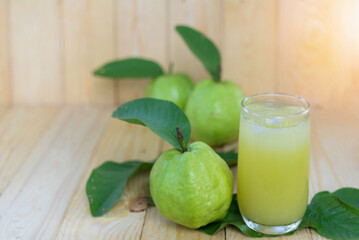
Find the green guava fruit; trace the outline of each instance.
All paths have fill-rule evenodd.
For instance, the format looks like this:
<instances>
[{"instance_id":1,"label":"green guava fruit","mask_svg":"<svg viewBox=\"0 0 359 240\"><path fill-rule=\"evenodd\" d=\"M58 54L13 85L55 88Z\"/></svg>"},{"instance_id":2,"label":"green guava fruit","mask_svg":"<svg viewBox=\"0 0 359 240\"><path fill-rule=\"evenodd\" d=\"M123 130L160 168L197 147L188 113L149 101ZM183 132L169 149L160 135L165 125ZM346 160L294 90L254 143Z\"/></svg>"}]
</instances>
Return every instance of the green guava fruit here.
<instances>
[{"instance_id":1,"label":"green guava fruit","mask_svg":"<svg viewBox=\"0 0 359 240\"><path fill-rule=\"evenodd\" d=\"M196 86L188 100L185 112L192 126L192 139L196 141L202 141L211 146L219 146L233 141L237 139L239 134L239 127L241 107L241 102L245 97L243 93L235 83L228 81L215 82L210 79L205 79Z\"/></svg>"},{"instance_id":2,"label":"green guava fruit","mask_svg":"<svg viewBox=\"0 0 359 240\"><path fill-rule=\"evenodd\" d=\"M226 215L232 199L233 177L231 172L228 166L222 158L210 147L206 143L200 142L195 142L189 145L188 150L183 152L176 149L169 150L165 152L158 158L151 171L150 176L150 192L156 206L164 217L175 222L193 229L203 226L211 222L223 219Z\"/></svg>"},{"instance_id":3,"label":"green guava fruit","mask_svg":"<svg viewBox=\"0 0 359 240\"><path fill-rule=\"evenodd\" d=\"M145 96L148 97L154 98L171 101L177 105L183 110L184 110L188 99L194 87L194 83L189 77L188 75L181 73L177 73L175 74L163 75L156 78L152 80L147 86L145 92Z\"/></svg>"}]
</instances>

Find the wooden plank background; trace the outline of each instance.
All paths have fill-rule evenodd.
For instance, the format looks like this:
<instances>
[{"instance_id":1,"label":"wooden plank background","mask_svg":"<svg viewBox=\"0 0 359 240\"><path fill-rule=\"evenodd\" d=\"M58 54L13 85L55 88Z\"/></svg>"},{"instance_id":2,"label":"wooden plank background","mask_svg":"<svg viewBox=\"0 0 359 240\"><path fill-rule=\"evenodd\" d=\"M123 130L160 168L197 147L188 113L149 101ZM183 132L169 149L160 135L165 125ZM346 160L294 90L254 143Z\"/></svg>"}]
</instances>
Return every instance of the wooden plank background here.
<instances>
[{"instance_id":1,"label":"wooden plank background","mask_svg":"<svg viewBox=\"0 0 359 240\"><path fill-rule=\"evenodd\" d=\"M208 76L201 64L192 55L174 30L175 24L188 24L206 33L220 47L223 63L223 76L238 83L246 94L270 91L287 92L307 97L314 106L333 105L337 106L346 105L358 106L359 78L359 2L355 0L265 0L132 0L105 0L101 1L89 0L72 1L68 0L0 0L0 105L56 105L77 104L116 105L143 95L143 89L148 80L133 81L129 80L116 81L103 79L92 76L91 72L98 66L107 61L128 56L141 56L156 59L166 70L170 62L174 62L174 70L188 72L197 82Z\"/></svg>"}]
</instances>

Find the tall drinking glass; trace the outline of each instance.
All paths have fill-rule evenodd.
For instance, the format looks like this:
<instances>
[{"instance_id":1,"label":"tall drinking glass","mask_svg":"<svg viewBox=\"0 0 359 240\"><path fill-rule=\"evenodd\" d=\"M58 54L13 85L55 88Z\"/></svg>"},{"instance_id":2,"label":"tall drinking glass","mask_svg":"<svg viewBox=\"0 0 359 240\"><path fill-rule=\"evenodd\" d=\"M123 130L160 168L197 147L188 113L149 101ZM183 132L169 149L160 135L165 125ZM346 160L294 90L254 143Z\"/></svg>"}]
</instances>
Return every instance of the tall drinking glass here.
<instances>
[{"instance_id":1,"label":"tall drinking glass","mask_svg":"<svg viewBox=\"0 0 359 240\"><path fill-rule=\"evenodd\" d=\"M266 93L249 96L242 101L242 107L240 127L238 157L237 194L238 202L241 214L248 227L259 232L269 234L283 234L295 230L301 222L306 210L308 199L310 152L310 120L309 116L310 104L303 98L287 94L271 93Z\"/></svg>"}]
</instances>

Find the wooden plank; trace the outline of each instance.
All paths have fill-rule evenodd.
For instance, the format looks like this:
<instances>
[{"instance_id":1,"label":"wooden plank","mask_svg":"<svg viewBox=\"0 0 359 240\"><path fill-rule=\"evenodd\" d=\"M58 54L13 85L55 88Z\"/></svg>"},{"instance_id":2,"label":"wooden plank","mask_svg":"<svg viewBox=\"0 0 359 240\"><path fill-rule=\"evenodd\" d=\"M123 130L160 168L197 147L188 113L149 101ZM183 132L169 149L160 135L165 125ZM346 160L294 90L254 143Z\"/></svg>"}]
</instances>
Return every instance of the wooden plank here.
<instances>
[{"instance_id":1,"label":"wooden plank","mask_svg":"<svg viewBox=\"0 0 359 240\"><path fill-rule=\"evenodd\" d=\"M323 144L318 135L317 129L318 123L314 123L316 124L312 124L312 128L314 128L311 135L312 153L311 166L311 171L310 180L315 184L312 187L310 197L313 197L315 193L320 191L327 190L333 191L343 186L343 182L342 177L343 177L334 167L327 153L323 147Z\"/></svg>"},{"instance_id":2,"label":"wooden plank","mask_svg":"<svg viewBox=\"0 0 359 240\"><path fill-rule=\"evenodd\" d=\"M114 104L114 83L110 80L93 76L92 71L103 64L113 59L115 55L114 50L114 3L112 0L98 1L93 0L89 1L84 0L78 1L64 0L63 5L64 33L64 44L65 72L64 79L66 86L66 102L69 104Z\"/></svg>"},{"instance_id":3,"label":"wooden plank","mask_svg":"<svg viewBox=\"0 0 359 240\"><path fill-rule=\"evenodd\" d=\"M272 91L276 90L275 72L277 59L276 54L277 41L276 37L277 27L277 0L266 1L256 0L247 1L227 0L224 3L224 37L223 60L223 74L225 78L234 80L247 95L256 93Z\"/></svg>"},{"instance_id":4,"label":"wooden plank","mask_svg":"<svg viewBox=\"0 0 359 240\"><path fill-rule=\"evenodd\" d=\"M58 1L34 0L20 0L18 1L9 1L10 9L10 27L11 67L12 89L12 99L15 104L33 105L34 104L56 104L63 103L64 89L63 87L61 65L61 32Z\"/></svg>"},{"instance_id":5,"label":"wooden plank","mask_svg":"<svg viewBox=\"0 0 359 240\"><path fill-rule=\"evenodd\" d=\"M187 1L176 0L174 1L169 1L169 12L170 16L169 25L169 34L170 60L174 65L174 71L188 73L197 83L204 78L211 76L206 71L201 62L195 57L175 30L175 25L182 24L191 26L207 35L216 45L221 51L223 54L223 1L219 0L211 1L212 0L197 1L193 0Z\"/></svg>"},{"instance_id":6,"label":"wooden plank","mask_svg":"<svg viewBox=\"0 0 359 240\"><path fill-rule=\"evenodd\" d=\"M117 58L123 58L133 56L145 57L156 61L160 63L165 70L167 67L167 41L168 31L166 23L168 21L166 13L167 11L166 7L169 1L164 0L155 0L151 1L143 0L132 1L122 0L117 0L115 8L116 12L115 16L116 16L116 47ZM116 104L121 104L130 100L144 96L144 90L148 80L119 80L116 84Z\"/></svg>"},{"instance_id":7,"label":"wooden plank","mask_svg":"<svg viewBox=\"0 0 359 240\"><path fill-rule=\"evenodd\" d=\"M355 115L355 113L353 109L343 106L343 109L323 109L312 117L315 118L317 136L321 143L321 146L327 157L327 166L332 169L333 173L323 175L323 184L328 185L319 190L326 190L333 191L340 187L349 186L359 188L359 180L358 176L359 168L358 154L359 144L359 117ZM337 184L331 183L332 179L336 179Z\"/></svg>"},{"instance_id":8,"label":"wooden plank","mask_svg":"<svg viewBox=\"0 0 359 240\"><path fill-rule=\"evenodd\" d=\"M0 124L1 122L3 117L8 113L9 109L12 109L10 107L2 106L0 106Z\"/></svg>"},{"instance_id":9,"label":"wooden plank","mask_svg":"<svg viewBox=\"0 0 359 240\"><path fill-rule=\"evenodd\" d=\"M0 239L7 239L19 238L23 239L50 239L62 219L72 195L76 188L78 181L84 172L89 161L92 151L99 138L108 119L109 110L90 108L66 108L56 116L56 120L52 123L48 130L38 142L29 156L27 161L19 169L1 196L0 201Z\"/></svg>"},{"instance_id":10,"label":"wooden plank","mask_svg":"<svg viewBox=\"0 0 359 240\"><path fill-rule=\"evenodd\" d=\"M0 113L1 122L0 123L0 169L0 196L4 191L11 181L11 180L16 173L27 160L34 147L47 129L48 126L56 115L59 109L51 108L53 109L45 108L10 108L4 115Z\"/></svg>"},{"instance_id":11,"label":"wooden plank","mask_svg":"<svg viewBox=\"0 0 359 240\"><path fill-rule=\"evenodd\" d=\"M279 0L278 11L278 56L277 78L280 80L278 90L288 92L306 97L310 101L313 106L337 105L339 106L343 104L342 99L345 96L352 85L352 55L353 27L351 20L356 13L352 12L352 0L334 1L324 1L326 0L314 1L307 0L301 1L293 1Z\"/></svg>"},{"instance_id":12,"label":"wooden plank","mask_svg":"<svg viewBox=\"0 0 359 240\"><path fill-rule=\"evenodd\" d=\"M147 211L145 222L141 239L145 240L149 240L153 239L156 240L175 239L173 240L189 239L214 240L225 239L224 231L223 230L219 232L212 236L206 234L198 230L193 230L177 224L168 220L161 215L157 208L151 206Z\"/></svg>"},{"instance_id":13,"label":"wooden plank","mask_svg":"<svg viewBox=\"0 0 359 240\"><path fill-rule=\"evenodd\" d=\"M82 239L140 238L143 221L145 213L129 213L126 207L131 199L139 196L148 190L148 176L142 175L130 182L126 190L124 197L109 214L101 218L92 218L89 213L84 188L87 179L92 169L106 159L116 159L141 158L149 160L154 158L160 145L158 139L157 146L153 141L154 135L144 128L133 126L113 120L102 137L100 143L91 158L91 162L77 187L72 186L72 192L67 189L54 190L46 189L46 185L35 180L36 175L47 175L46 184L54 183L48 177L54 173L42 174L45 170L44 164L61 169L61 162L53 163L48 163L49 159L66 156L68 151L64 145L60 146L59 142L69 141L68 136L73 137L74 128L82 134L86 131L77 125L86 125L86 129L99 128L98 120L93 120L92 124L84 123L83 118L94 119L96 114L84 114L85 110L77 116L76 111L60 112L52 126L35 147L27 161L22 165L8 187L0 198L0 214L13 221L10 226L2 217L0 231L1 237L20 237L26 233L28 237L49 239L55 231L54 239L70 239L77 238ZM356 177L359 167L356 156L358 145L358 118L346 109L342 112L331 109L313 111L313 128L312 143L311 198L316 191L327 190L332 191L342 186L359 187ZM18 135L19 140L24 138L25 143L40 137L32 136L27 131L37 133L35 115L43 115L46 111L39 110L32 113L25 110L9 110L3 109L5 115L0 118L0 135L9 142L13 142L11 136ZM190 238L211 238L196 231L187 229L170 222L162 217L156 208L150 208L147 213L142 234L142 239L158 239L176 236L177 239ZM46 192L55 193L62 199L64 194L69 198L74 189L77 189L73 195L65 216L58 214L52 208L46 216L47 225L36 228L40 229L37 235L34 229L34 234L27 227L24 221L24 214L32 216L32 221L36 225L38 217L46 206L39 206L37 202L46 200L47 204L55 202L55 208L64 210L66 206L62 205L52 199L47 193L45 197L43 193L33 186L41 186ZM300 230L295 235L281 238L288 239L301 239L305 238L324 239L312 230ZM227 228L226 233L227 239L247 239L233 228ZM25 128L20 122L25 122L34 126L34 130L28 128L22 135L10 129L18 129ZM23 153L13 153L12 158L24 158L27 152L20 146L15 149L22 149ZM69 144L80 142L79 137L75 136ZM214 239L224 239L222 230ZM28 204L29 199L23 200L25 195L27 198L30 194L35 194ZM164 150L169 148L168 144L164 144L160 148ZM55 232L56 227L63 216L63 221ZM5 144L0 151L6 150L9 145ZM73 170L69 170L66 176L73 174ZM101 115L110 113L107 108ZM73 127L62 128L70 123ZM81 139L92 139L88 135ZM76 117L77 124L71 124ZM87 151L92 147L83 146ZM138 144L138 134L142 143ZM320 180L313 180L313 176ZM72 159L78 159L75 155ZM61 140L56 140L58 136Z\"/></svg>"},{"instance_id":14,"label":"wooden plank","mask_svg":"<svg viewBox=\"0 0 359 240\"><path fill-rule=\"evenodd\" d=\"M357 14L359 11L359 2L354 0L353 0L346 5L345 13L340 16L348 21L342 21L341 27L345 29L345 34L343 38L347 44L351 44L351 53L352 57L351 62L351 81L347 81L341 84L345 86L344 90L341 91L341 94L344 95L340 105L342 106L344 105L349 107L347 109L358 109L359 103L359 97L357 93L359 92L359 67L357 63L359 62L359 15ZM359 118L359 111L357 110L355 111L355 115Z\"/></svg>"},{"instance_id":15,"label":"wooden plank","mask_svg":"<svg viewBox=\"0 0 359 240\"><path fill-rule=\"evenodd\" d=\"M9 1L0 1L0 103L5 105L11 103L11 94L10 96L11 91L10 68L10 56L9 52L10 42L9 33L10 35L9 20Z\"/></svg>"},{"instance_id":16,"label":"wooden plank","mask_svg":"<svg viewBox=\"0 0 359 240\"><path fill-rule=\"evenodd\" d=\"M145 212L129 212L128 205L132 199L142 196L148 196L148 180L149 182L148 173L149 172L137 175L131 180L128 183L121 199L110 212L103 216L95 218L91 216L85 191L86 182L93 169L102 163L109 159L121 162L133 159L137 159L147 161L151 161L156 158L160 146L161 140L147 128L133 125L117 120L112 120L107 127L107 129L101 138L88 166L86 172L79 183L70 203L67 211L53 239L84 239L88 240L93 239L139 239L141 235Z\"/></svg>"},{"instance_id":17,"label":"wooden plank","mask_svg":"<svg viewBox=\"0 0 359 240\"><path fill-rule=\"evenodd\" d=\"M275 91L275 77L276 25L276 1L242 1L226 0L224 3L224 48L222 52L223 64L223 75L225 79L230 79L236 82L247 95L262 92ZM226 227L226 239L249 239L237 229L233 227ZM229 147L227 146L224 150L238 149L238 143L235 143ZM236 180L237 174L237 167L231 169ZM237 192L237 183L235 179L234 192Z\"/></svg>"},{"instance_id":18,"label":"wooden plank","mask_svg":"<svg viewBox=\"0 0 359 240\"><path fill-rule=\"evenodd\" d=\"M163 217L156 207L149 207L147 211L142 233L141 240L149 240L153 239L155 240L174 239L178 240L183 239L191 239L212 240L217 239L215 240L225 239L224 231L219 232L213 236L210 236L197 230L193 230L183 226L170 221ZM171 148L168 143L164 142L161 148L161 153Z\"/></svg>"}]
</instances>

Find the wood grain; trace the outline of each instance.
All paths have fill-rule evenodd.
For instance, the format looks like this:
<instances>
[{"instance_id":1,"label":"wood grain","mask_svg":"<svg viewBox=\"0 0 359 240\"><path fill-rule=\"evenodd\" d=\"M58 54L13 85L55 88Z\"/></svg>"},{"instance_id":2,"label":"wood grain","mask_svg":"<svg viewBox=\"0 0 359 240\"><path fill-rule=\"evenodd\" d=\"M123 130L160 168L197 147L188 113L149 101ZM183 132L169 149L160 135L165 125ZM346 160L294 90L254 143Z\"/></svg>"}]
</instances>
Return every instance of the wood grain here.
<instances>
[{"instance_id":1,"label":"wood grain","mask_svg":"<svg viewBox=\"0 0 359 240\"><path fill-rule=\"evenodd\" d=\"M104 111L91 108L76 109L70 108L65 108L59 113L49 129L41 138L36 145L26 161L19 169L1 196L0 201L0 211L1 215L0 224L0 239L13 239L17 238L26 239L49 239L55 231L63 216L66 210L77 183L85 170L92 152L91 150L95 146L108 118L103 117Z\"/></svg>"},{"instance_id":2,"label":"wood grain","mask_svg":"<svg viewBox=\"0 0 359 240\"><path fill-rule=\"evenodd\" d=\"M272 91L276 90L275 68L276 40L276 23L277 11L276 1L242 1L226 0L224 3L224 39L223 60L223 75L225 79L230 79L236 82L244 92L246 94L255 94L255 93ZM248 239L234 227L230 227L226 229L226 239ZM235 167L232 171L234 176L237 177L237 170ZM237 184L235 181L234 192L236 192ZM235 147L237 150L237 143Z\"/></svg>"},{"instance_id":3,"label":"wood grain","mask_svg":"<svg viewBox=\"0 0 359 240\"><path fill-rule=\"evenodd\" d=\"M279 91L305 96L315 106L335 106L350 105L354 108L359 106L359 68L357 63L359 59L359 2L354 0L331 1L321 0L316 1L276 0L261 1L253 0L198 1L194 0L159 0L149 1L105 0L100 3L94 0L64 1L27 0L11 1L2 0L0 4L0 104L32 105L87 104L108 105L119 104L142 96L148 80L129 80L111 81L92 76L92 70L108 61L129 56L141 56L157 60L166 71L170 62L174 62L174 71L187 72L198 82L208 75L202 65L187 48L173 28L178 24L184 24L192 26L208 35L221 50L223 78L233 80L248 94L271 91Z\"/></svg>"},{"instance_id":4,"label":"wood grain","mask_svg":"<svg viewBox=\"0 0 359 240\"><path fill-rule=\"evenodd\" d=\"M0 112L0 143L1 141L0 150L1 153L0 158L0 195L5 191L6 187L10 184L13 177L21 167L28 160L28 156L32 151L34 147L56 115L59 109L39 108L11 108ZM20 147L21 151L17 151Z\"/></svg>"},{"instance_id":5,"label":"wood grain","mask_svg":"<svg viewBox=\"0 0 359 240\"><path fill-rule=\"evenodd\" d=\"M266 1L256 0L247 1L227 0L224 3L224 49L222 50L223 56L223 72L224 78L234 80L247 95L252 94L277 90L276 87L276 72L277 26L277 2L273 0Z\"/></svg>"},{"instance_id":6,"label":"wood grain","mask_svg":"<svg viewBox=\"0 0 359 240\"><path fill-rule=\"evenodd\" d=\"M110 0L101 1L101 2L93 0L89 1L83 0L79 1L63 0L64 40L64 79L66 86L66 103L71 104L113 104L114 100L114 82L110 80L93 76L92 72L97 68L106 62L113 60L115 55L115 47L114 38L115 34L114 27L114 1Z\"/></svg>"},{"instance_id":7,"label":"wood grain","mask_svg":"<svg viewBox=\"0 0 359 240\"><path fill-rule=\"evenodd\" d=\"M64 100L64 88L63 75L61 69L61 53L62 49L61 44L60 11L60 7L56 1L38 0L20 0L18 1L9 1L10 9L10 23L11 71L12 99L14 104L30 105L43 104L47 105L52 104L61 104Z\"/></svg>"},{"instance_id":8,"label":"wood grain","mask_svg":"<svg viewBox=\"0 0 359 240\"><path fill-rule=\"evenodd\" d=\"M278 52L277 77L279 80L278 90L288 92L306 97L314 105L323 105L340 106L344 95L352 81L351 73L352 63L352 50L353 27L350 20L354 15L350 14L352 5L352 1L292 1L280 1L278 5L278 40L279 48Z\"/></svg>"},{"instance_id":9,"label":"wood grain","mask_svg":"<svg viewBox=\"0 0 359 240\"><path fill-rule=\"evenodd\" d=\"M166 22L168 21L166 13L167 9L166 8L168 0L155 0L151 1L143 0L130 1L124 0L116 0L115 13L116 21L116 55L117 58L123 58L131 56L136 56L148 58L157 61L166 71L168 62L167 55L167 40L168 32ZM116 104L122 104L130 100L144 96L144 90L148 80L119 80L116 84Z\"/></svg>"},{"instance_id":10,"label":"wood grain","mask_svg":"<svg viewBox=\"0 0 359 240\"><path fill-rule=\"evenodd\" d=\"M90 213L88 205L88 201L85 192L85 185L92 170L106 160L111 160L120 162L138 159L140 160L151 161L156 158L160 145L160 139L146 128L139 126L133 125L117 120L111 120L105 132L102 136L85 173L80 180L67 211L58 229L52 238L57 239L140 239L141 235L145 212L129 212L128 207L130 201L140 196L148 196L148 172L137 175L133 180L129 181L121 199L114 207L111 211L102 217L97 218L93 218Z\"/></svg>"},{"instance_id":11,"label":"wood grain","mask_svg":"<svg viewBox=\"0 0 359 240\"><path fill-rule=\"evenodd\" d=\"M8 105L11 101L11 90L10 67L10 37L9 14L9 1L3 0L5 1L0 1L0 105Z\"/></svg>"},{"instance_id":12,"label":"wood grain","mask_svg":"<svg viewBox=\"0 0 359 240\"><path fill-rule=\"evenodd\" d=\"M320 147L316 145L316 149L321 147L322 151L326 153L326 163L322 163L323 167L321 168L331 168L331 173L323 173L321 174L325 180L321 183L326 185L318 190L328 190L332 191L339 187L347 186L351 186L359 188L359 160L358 162L359 154L359 129L358 125L359 117L354 113L357 111L351 111L347 109L323 109L312 118L315 118L315 127L317 136L321 143ZM336 180L337 184L331 183L333 178ZM320 171L315 171L318 176ZM315 160L319 160L316 157Z\"/></svg>"},{"instance_id":13,"label":"wood grain","mask_svg":"<svg viewBox=\"0 0 359 240\"><path fill-rule=\"evenodd\" d=\"M204 78L210 77L201 62L195 57L175 30L175 25L188 25L195 28L208 36L216 45L220 50L222 49L223 35L223 1L217 0L212 1L210 0L199 1L191 0L187 1L175 0L173 1L169 1L169 41L170 54L169 59L173 64L175 72L186 72L192 77L195 82L198 82Z\"/></svg>"},{"instance_id":14,"label":"wood grain","mask_svg":"<svg viewBox=\"0 0 359 240\"><path fill-rule=\"evenodd\" d=\"M350 1L346 1L344 6L339 8L341 11L341 22L340 20L342 31L342 40L344 39L346 43L350 49L351 60L350 71L350 79L346 79L348 80L339 84L341 85L345 85L339 88L341 90L339 94L334 90L333 94L341 96L337 97L330 102L339 106L337 107L347 106L348 108L357 109L359 108L359 96L357 93L359 90L359 68L358 64L359 58L359 15L357 14L359 10L359 2L354 0ZM359 117L359 112L354 110L353 112ZM349 64L348 62L343 64ZM340 102L339 104L336 102Z\"/></svg>"}]
</instances>

